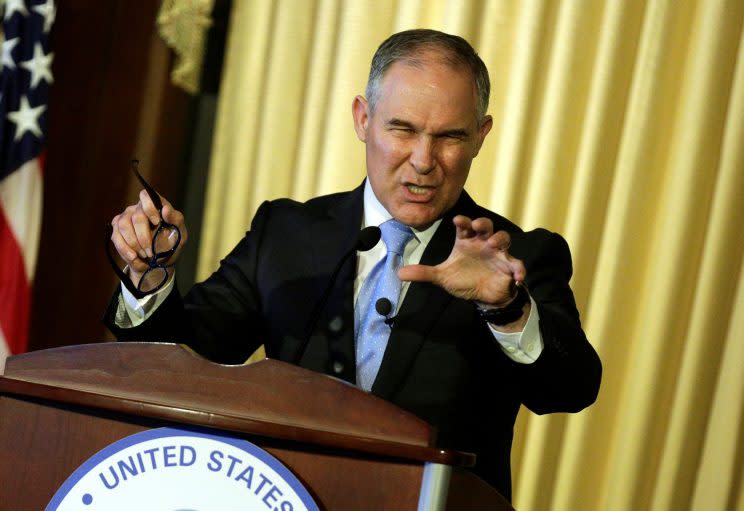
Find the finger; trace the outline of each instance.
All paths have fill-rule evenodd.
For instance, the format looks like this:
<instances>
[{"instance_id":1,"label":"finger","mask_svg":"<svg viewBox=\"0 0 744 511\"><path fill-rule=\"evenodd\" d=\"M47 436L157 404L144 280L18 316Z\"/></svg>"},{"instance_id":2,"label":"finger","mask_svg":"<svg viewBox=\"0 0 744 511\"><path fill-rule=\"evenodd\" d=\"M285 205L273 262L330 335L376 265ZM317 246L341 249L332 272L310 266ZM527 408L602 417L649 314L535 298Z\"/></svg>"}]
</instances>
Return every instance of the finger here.
<instances>
[{"instance_id":1,"label":"finger","mask_svg":"<svg viewBox=\"0 0 744 511\"><path fill-rule=\"evenodd\" d=\"M126 263L131 271L135 273L132 276L133 278L136 274L138 279L138 275L146 271L150 267L142 259L138 257L137 253L129 247L119 231L115 230L112 233L111 240L120 256Z\"/></svg>"},{"instance_id":2,"label":"finger","mask_svg":"<svg viewBox=\"0 0 744 511\"><path fill-rule=\"evenodd\" d=\"M523 261L512 256L507 253L503 253L502 259L499 266L503 272L509 275L514 284L518 285L524 282L527 273Z\"/></svg>"},{"instance_id":3,"label":"finger","mask_svg":"<svg viewBox=\"0 0 744 511\"><path fill-rule=\"evenodd\" d=\"M511 244L511 237L509 233L503 230L495 233L488 239L488 245L492 248L496 250L508 252L508 250Z\"/></svg>"},{"instance_id":4,"label":"finger","mask_svg":"<svg viewBox=\"0 0 744 511\"><path fill-rule=\"evenodd\" d=\"M475 231L472 228L472 221L470 218L463 215L458 215L453 218L453 222L456 228L456 239L464 239L473 237L475 235Z\"/></svg>"},{"instance_id":5,"label":"finger","mask_svg":"<svg viewBox=\"0 0 744 511\"><path fill-rule=\"evenodd\" d=\"M153 231L151 222L147 215L139 205L132 214L132 224L137 241L137 242L146 255L145 257L152 257L152 247L151 249Z\"/></svg>"},{"instance_id":6,"label":"finger","mask_svg":"<svg viewBox=\"0 0 744 511\"><path fill-rule=\"evenodd\" d=\"M484 240L486 240L493 235L493 223L489 218L482 217L472 221L471 226L475 232L476 236Z\"/></svg>"},{"instance_id":7,"label":"finger","mask_svg":"<svg viewBox=\"0 0 744 511\"><path fill-rule=\"evenodd\" d=\"M435 267L424 265L417 264L404 266L398 271L398 276L402 281L421 282L429 282L436 283L437 275L437 271Z\"/></svg>"},{"instance_id":8,"label":"finger","mask_svg":"<svg viewBox=\"0 0 744 511\"><path fill-rule=\"evenodd\" d=\"M139 204L147 217L149 221L152 225L158 225L160 222L160 212L155 206L146 190L142 189L139 194Z\"/></svg>"},{"instance_id":9,"label":"finger","mask_svg":"<svg viewBox=\"0 0 744 511\"><path fill-rule=\"evenodd\" d=\"M120 257L125 261L129 263L137 259L138 256L136 251L123 235L122 232L123 231L122 226L126 227L126 218L121 215L117 215L112 221L113 230L112 231L111 240Z\"/></svg>"},{"instance_id":10,"label":"finger","mask_svg":"<svg viewBox=\"0 0 744 511\"><path fill-rule=\"evenodd\" d=\"M137 237L136 230L132 220L133 216L138 209L138 206L128 206L121 215L117 215L112 222L112 226L117 233L121 236L125 244L135 253L135 258L138 255L144 259L147 255L145 250L140 243ZM120 251L120 255L124 256L124 254Z\"/></svg>"},{"instance_id":11,"label":"finger","mask_svg":"<svg viewBox=\"0 0 744 511\"><path fill-rule=\"evenodd\" d=\"M521 285L525 280L527 272L526 273L526 268L521 260L514 258L510 256L510 261L512 268L512 272L513 278L517 285Z\"/></svg>"},{"instance_id":12,"label":"finger","mask_svg":"<svg viewBox=\"0 0 744 511\"><path fill-rule=\"evenodd\" d=\"M186 230L185 221L184 215L180 211L175 209L171 204L164 200L163 201L163 205L162 216L164 221L171 224L176 225L182 232Z\"/></svg>"},{"instance_id":13,"label":"finger","mask_svg":"<svg viewBox=\"0 0 744 511\"><path fill-rule=\"evenodd\" d=\"M134 273L130 275L133 277L133 282L136 277L136 281L139 282L139 279L143 273L149 269L149 265L143 260L137 257L135 260L129 263L130 272Z\"/></svg>"}]
</instances>

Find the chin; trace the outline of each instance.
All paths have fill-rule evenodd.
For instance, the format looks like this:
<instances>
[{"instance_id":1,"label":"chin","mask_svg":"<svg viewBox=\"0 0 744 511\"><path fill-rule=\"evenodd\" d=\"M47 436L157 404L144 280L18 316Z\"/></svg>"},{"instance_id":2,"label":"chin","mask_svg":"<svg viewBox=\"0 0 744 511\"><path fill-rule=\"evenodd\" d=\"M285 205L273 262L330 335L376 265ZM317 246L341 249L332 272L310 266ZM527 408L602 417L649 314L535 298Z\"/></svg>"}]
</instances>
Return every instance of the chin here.
<instances>
[{"instance_id":1,"label":"chin","mask_svg":"<svg viewBox=\"0 0 744 511\"><path fill-rule=\"evenodd\" d=\"M422 230L430 226L433 222L437 220L438 216L430 211L423 212L419 211L405 211L409 208L404 208L403 210L393 214L394 217L401 222L409 226Z\"/></svg>"}]
</instances>

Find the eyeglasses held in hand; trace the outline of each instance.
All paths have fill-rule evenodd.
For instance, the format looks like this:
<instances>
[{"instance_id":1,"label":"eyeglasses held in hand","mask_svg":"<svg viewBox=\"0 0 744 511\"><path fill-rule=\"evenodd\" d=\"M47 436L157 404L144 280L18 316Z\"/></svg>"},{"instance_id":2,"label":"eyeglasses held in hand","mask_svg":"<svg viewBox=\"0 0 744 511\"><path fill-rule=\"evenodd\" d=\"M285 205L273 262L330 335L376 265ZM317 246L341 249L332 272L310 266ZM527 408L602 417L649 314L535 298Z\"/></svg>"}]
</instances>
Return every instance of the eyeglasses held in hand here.
<instances>
[{"instance_id":1,"label":"eyeglasses held in hand","mask_svg":"<svg viewBox=\"0 0 744 511\"><path fill-rule=\"evenodd\" d=\"M179 246L181 239L180 230L173 224L165 222L162 216L162 202L159 195L150 184L145 181L138 170L139 160L132 160L132 170L160 214L160 220L152 237L151 248L152 255L142 260L148 264L148 269L144 272L136 287L129 277L120 267L113 255L115 251L111 239L113 232L113 227L109 224L106 229L106 254L115 272L127 289L138 299L154 293L163 288L168 280L168 268L173 265L168 265L167 262Z\"/></svg>"}]
</instances>

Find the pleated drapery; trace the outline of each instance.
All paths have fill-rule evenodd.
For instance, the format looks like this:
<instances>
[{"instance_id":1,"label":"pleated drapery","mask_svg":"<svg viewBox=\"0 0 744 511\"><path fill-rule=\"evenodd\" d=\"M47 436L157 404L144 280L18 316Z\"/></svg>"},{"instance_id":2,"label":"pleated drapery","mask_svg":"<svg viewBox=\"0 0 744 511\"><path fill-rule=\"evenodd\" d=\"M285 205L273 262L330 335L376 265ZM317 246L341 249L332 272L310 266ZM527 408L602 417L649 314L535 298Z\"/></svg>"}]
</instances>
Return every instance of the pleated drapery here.
<instances>
[{"instance_id":1,"label":"pleated drapery","mask_svg":"<svg viewBox=\"0 0 744 511\"><path fill-rule=\"evenodd\" d=\"M528 229L541 226L564 234L572 249L575 273L572 283L586 332L604 362L604 380L597 404L580 414L537 416L523 410L518 420L513 456L514 506L520 510L744 510L744 214L744 3L740 0L491 0L475 1L453 0L234 0L214 138L204 225L200 235L199 278L205 278L243 235L261 201L279 197L302 199L355 187L364 177L364 147L352 130L351 103L354 95L363 93L371 57L378 44L394 31L424 26L462 35L477 48L491 73L493 129L474 164L466 188L476 200Z\"/></svg>"}]
</instances>

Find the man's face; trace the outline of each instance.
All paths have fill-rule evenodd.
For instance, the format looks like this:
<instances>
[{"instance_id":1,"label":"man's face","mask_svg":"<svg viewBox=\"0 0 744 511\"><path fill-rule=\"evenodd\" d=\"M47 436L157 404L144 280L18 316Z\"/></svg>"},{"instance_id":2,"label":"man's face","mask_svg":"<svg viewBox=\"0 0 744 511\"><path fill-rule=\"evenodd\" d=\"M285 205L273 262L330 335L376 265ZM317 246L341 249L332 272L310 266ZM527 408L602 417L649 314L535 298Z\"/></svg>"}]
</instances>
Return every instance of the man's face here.
<instances>
[{"instance_id":1,"label":"man's face","mask_svg":"<svg viewBox=\"0 0 744 511\"><path fill-rule=\"evenodd\" d=\"M353 104L355 127L358 136L366 145L367 175L375 195L392 216L404 224L419 228L428 227L455 204L465 184L471 165L492 125L489 115L479 124L476 113L476 95L474 81L470 72L464 67L455 68L432 57L422 66L415 66L399 61L389 67L380 85L380 92L375 111L371 112L365 99L357 95Z\"/></svg>"}]
</instances>

